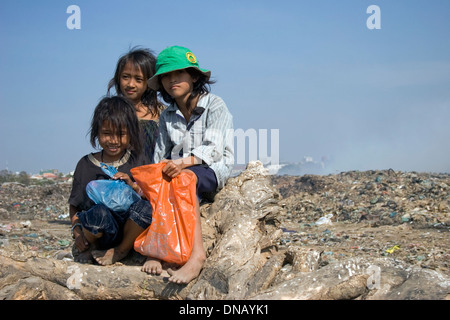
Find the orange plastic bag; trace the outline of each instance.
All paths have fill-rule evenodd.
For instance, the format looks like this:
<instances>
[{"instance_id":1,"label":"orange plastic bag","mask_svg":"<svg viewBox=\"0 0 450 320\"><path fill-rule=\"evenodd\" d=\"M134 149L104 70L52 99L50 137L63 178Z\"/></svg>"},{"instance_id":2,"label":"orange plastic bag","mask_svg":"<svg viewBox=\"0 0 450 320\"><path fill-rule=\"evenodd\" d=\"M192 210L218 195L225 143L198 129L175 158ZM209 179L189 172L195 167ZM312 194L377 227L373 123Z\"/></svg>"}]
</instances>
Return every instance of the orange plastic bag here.
<instances>
[{"instance_id":1,"label":"orange plastic bag","mask_svg":"<svg viewBox=\"0 0 450 320\"><path fill-rule=\"evenodd\" d=\"M182 172L176 177L169 182L163 178L162 170L166 163L157 163L138 167L131 169L131 174L142 190L144 194L151 204L153 209L152 223L146 230L137 237L134 243L134 249L143 255L159 259L164 261L181 265L187 262L190 256L192 250L196 217L195 211L196 199L196 190L195 177L193 172Z\"/></svg>"}]
</instances>

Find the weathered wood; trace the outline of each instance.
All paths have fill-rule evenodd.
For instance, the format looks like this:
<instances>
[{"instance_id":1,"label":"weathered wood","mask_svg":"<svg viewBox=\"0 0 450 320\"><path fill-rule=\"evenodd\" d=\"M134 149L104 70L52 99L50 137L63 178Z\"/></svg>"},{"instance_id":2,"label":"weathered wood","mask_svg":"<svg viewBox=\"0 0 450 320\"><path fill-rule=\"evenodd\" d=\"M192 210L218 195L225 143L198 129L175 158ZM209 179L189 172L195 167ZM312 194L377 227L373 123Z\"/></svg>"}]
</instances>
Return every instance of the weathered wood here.
<instances>
[{"instance_id":1,"label":"weathered wood","mask_svg":"<svg viewBox=\"0 0 450 320\"><path fill-rule=\"evenodd\" d=\"M309 272L317 270L319 266L320 257L322 252L316 250L312 248L304 247L290 246L286 253L286 258L288 262L292 265L292 271L297 272Z\"/></svg>"},{"instance_id":2,"label":"weathered wood","mask_svg":"<svg viewBox=\"0 0 450 320\"><path fill-rule=\"evenodd\" d=\"M355 258L328 265L312 272L301 272L293 273L293 277L285 281L280 282L248 298L258 300L282 300L287 299L310 300L317 300L364 299L368 300L389 299L423 299L440 300L447 299L450 286L450 279L438 272L410 266L404 263L391 258Z\"/></svg>"},{"instance_id":3,"label":"weathered wood","mask_svg":"<svg viewBox=\"0 0 450 320\"><path fill-rule=\"evenodd\" d=\"M168 299L176 295L182 286L172 284L167 282L167 274L159 276L151 276L141 271L139 266L130 266L118 264L110 266L101 266L89 264L81 264L70 261L37 258L22 262L2 257L0 267L4 270L8 270L8 274L15 274L18 279L26 279L32 277L42 279L42 286L48 289L45 294L49 299L143 299ZM0 289L0 297L7 298L13 298L8 294L7 285ZM12 279L4 279L3 284L10 283Z\"/></svg>"},{"instance_id":4,"label":"weathered wood","mask_svg":"<svg viewBox=\"0 0 450 320\"><path fill-rule=\"evenodd\" d=\"M251 163L242 174L229 180L226 186L216 197L210 208L210 221L214 220L218 233L216 245L209 256L203 270L195 284L190 288L189 299L241 299L245 297L249 282L262 266L266 258L261 254L261 250L276 243L280 234L266 227L264 220L273 210L278 210L277 199L279 195L276 189L271 186L270 180L260 163ZM227 279L227 285L218 288L214 279L218 273Z\"/></svg>"},{"instance_id":5,"label":"weathered wood","mask_svg":"<svg viewBox=\"0 0 450 320\"><path fill-rule=\"evenodd\" d=\"M248 297L268 288L276 276L278 272L282 267L285 260L285 253L281 252L270 257L261 269L257 271L248 283L248 289L245 296Z\"/></svg>"}]
</instances>

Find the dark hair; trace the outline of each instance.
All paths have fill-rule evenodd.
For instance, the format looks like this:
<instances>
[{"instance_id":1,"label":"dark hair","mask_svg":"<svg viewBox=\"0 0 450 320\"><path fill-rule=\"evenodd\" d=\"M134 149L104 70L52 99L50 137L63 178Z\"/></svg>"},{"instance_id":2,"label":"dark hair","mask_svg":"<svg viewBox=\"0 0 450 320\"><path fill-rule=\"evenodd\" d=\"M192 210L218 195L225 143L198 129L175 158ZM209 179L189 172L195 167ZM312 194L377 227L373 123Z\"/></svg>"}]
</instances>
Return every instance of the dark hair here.
<instances>
[{"instance_id":1,"label":"dark hair","mask_svg":"<svg viewBox=\"0 0 450 320\"><path fill-rule=\"evenodd\" d=\"M130 61L135 67L140 69L143 74L145 81L152 77L155 73L156 58L152 51L145 48L133 47L129 52L119 58L116 68L114 76L108 83L108 92L107 90L108 96L111 88L114 87L117 95L124 95L120 88L120 77L125 65ZM157 92L148 87L142 96L141 101L147 108L149 113L155 116L160 114L164 106L157 98Z\"/></svg>"},{"instance_id":2,"label":"dark hair","mask_svg":"<svg viewBox=\"0 0 450 320\"><path fill-rule=\"evenodd\" d=\"M191 107L191 101L196 97L210 92L210 85L215 83L215 81L210 79L205 75L197 69L189 67L184 70L189 73L192 78L197 78L198 80L194 83L192 91L187 101L187 106L189 110ZM161 82L161 76L158 77L159 85L159 91L161 95L165 102L169 103L173 103L175 101L165 90Z\"/></svg>"},{"instance_id":3,"label":"dark hair","mask_svg":"<svg viewBox=\"0 0 450 320\"><path fill-rule=\"evenodd\" d=\"M99 102L94 111L92 118L90 132L90 139L91 145L96 149L98 145L98 135L104 121L109 121L116 132L121 132L125 127L130 137L130 149L134 150L137 154L142 151L142 145L139 121L136 114L135 108L131 102L124 97L118 96L114 96L112 97L105 97Z\"/></svg>"}]
</instances>

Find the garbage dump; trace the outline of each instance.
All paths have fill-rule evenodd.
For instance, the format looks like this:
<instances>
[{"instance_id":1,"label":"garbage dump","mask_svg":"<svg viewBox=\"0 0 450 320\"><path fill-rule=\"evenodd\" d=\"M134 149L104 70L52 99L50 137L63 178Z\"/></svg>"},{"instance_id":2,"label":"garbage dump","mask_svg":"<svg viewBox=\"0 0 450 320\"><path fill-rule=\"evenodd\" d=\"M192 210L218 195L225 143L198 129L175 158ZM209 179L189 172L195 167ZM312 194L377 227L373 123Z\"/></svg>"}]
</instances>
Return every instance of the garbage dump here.
<instances>
[{"instance_id":1,"label":"garbage dump","mask_svg":"<svg viewBox=\"0 0 450 320\"><path fill-rule=\"evenodd\" d=\"M261 299L448 299L450 292L450 174L407 172L387 170L351 171L328 175L279 176L265 174L262 165L252 163L239 176L231 178L224 189L216 195L213 202L201 204L202 227L207 260L199 277L188 285L167 290L164 276L152 276L140 271L143 260L135 255L111 266L85 265L74 262L71 252L73 241L71 235L67 201L71 186L68 182L46 186L27 186L16 183L5 183L0 186L0 266L4 272L0 274L0 299ZM39 292L28 289L30 273L34 280L33 288L41 288Z\"/></svg>"},{"instance_id":2,"label":"garbage dump","mask_svg":"<svg viewBox=\"0 0 450 320\"><path fill-rule=\"evenodd\" d=\"M450 174L442 174L407 172L399 172L392 170L370 170L368 171L352 171L324 176L315 175L293 176L273 176L272 180L284 198L280 202L283 208L283 216L279 218L282 223L284 232L281 241L283 245L313 245L323 249L322 262L365 253L376 256L393 256L423 267L437 269L449 273L450 217Z\"/></svg>"}]
</instances>

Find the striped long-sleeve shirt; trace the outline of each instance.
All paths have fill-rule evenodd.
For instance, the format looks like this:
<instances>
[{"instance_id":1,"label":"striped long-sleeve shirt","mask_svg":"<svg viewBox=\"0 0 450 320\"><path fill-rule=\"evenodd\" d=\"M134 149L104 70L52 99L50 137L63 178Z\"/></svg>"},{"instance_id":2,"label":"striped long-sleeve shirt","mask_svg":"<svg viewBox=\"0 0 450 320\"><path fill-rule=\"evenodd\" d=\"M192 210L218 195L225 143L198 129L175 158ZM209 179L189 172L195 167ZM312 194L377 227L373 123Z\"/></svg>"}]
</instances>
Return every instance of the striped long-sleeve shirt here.
<instances>
[{"instance_id":1,"label":"striped long-sleeve shirt","mask_svg":"<svg viewBox=\"0 0 450 320\"><path fill-rule=\"evenodd\" d=\"M172 104L161 113L159 121L160 127L159 126L160 134L155 147L153 162L157 164L160 160L170 158L174 160L181 157L195 156L199 158L215 172L218 184L218 189L221 189L230 175L234 162L234 153L233 142L234 136L232 115L230 113L224 101L219 97L211 93L201 96L188 123L175 103Z\"/></svg>"}]
</instances>

